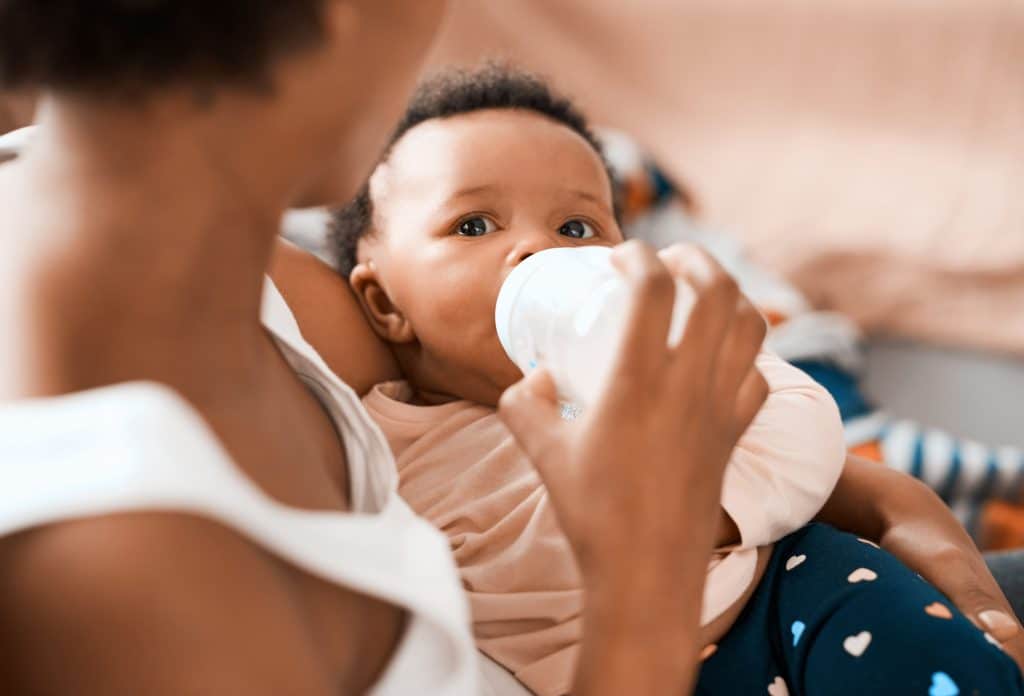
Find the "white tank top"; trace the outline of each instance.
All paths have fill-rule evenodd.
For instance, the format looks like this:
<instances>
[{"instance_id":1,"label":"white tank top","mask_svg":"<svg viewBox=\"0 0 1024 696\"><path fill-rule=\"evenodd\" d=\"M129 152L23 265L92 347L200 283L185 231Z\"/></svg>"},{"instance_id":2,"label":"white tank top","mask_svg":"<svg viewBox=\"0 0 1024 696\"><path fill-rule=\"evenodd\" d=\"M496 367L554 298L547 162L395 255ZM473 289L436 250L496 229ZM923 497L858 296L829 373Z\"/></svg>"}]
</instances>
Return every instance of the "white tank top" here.
<instances>
[{"instance_id":1,"label":"white tank top","mask_svg":"<svg viewBox=\"0 0 1024 696\"><path fill-rule=\"evenodd\" d=\"M301 335L292 314L273 284L266 280L261 319L300 378L317 394L343 437L348 460L352 513L299 510L274 501L240 472L207 424L185 400L166 386L144 382L120 384L57 397L14 402L0 406L0 536L51 523L132 510L177 511L215 519L296 567L336 584L407 609L411 619L395 655L371 693L377 696L437 695L468 696L480 693L478 660L469 629L468 611L446 539L409 510L396 493L397 474L387 444L351 389L334 374Z\"/></svg>"}]
</instances>

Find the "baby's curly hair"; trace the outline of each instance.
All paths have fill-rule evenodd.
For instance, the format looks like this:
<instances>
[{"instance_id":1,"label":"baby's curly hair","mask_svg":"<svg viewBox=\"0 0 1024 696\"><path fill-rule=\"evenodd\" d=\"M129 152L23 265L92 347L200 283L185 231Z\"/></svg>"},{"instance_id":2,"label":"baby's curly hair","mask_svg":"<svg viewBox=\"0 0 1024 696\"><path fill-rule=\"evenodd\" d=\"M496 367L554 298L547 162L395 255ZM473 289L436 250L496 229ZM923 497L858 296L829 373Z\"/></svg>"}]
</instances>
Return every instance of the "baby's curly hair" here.
<instances>
[{"instance_id":1,"label":"baby's curly hair","mask_svg":"<svg viewBox=\"0 0 1024 696\"><path fill-rule=\"evenodd\" d=\"M614 196L615 190L613 175L604 157L602 148L583 115L569 99L553 92L547 84L535 75L502 64L490 63L476 70L448 70L428 79L416 91L405 114L390 138L389 149L409 130L425 121L492 109L515 109L535 112L566 126L584 138L604 162ZM354 199L333 213L330 229L330 242L338 271L347 278L357 264L357 250L359 241L370 233L374 211L367 181ZM618 218L618 204L614 210Z\"/></svg>"}]
</instances>

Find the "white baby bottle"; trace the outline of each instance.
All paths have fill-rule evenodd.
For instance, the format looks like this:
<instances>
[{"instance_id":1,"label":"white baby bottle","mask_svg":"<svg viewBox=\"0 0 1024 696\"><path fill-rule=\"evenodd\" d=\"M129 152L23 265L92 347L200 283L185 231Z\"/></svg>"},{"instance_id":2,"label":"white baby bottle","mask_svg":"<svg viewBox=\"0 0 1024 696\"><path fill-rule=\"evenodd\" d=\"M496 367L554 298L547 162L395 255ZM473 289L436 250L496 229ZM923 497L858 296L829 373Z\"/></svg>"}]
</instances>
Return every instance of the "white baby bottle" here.
<instances>
[{"instance_id":1,"label":"white baby bottle","mask_svg":"<svg viewBox=\"0 0 1024 696\"><path fill-rule=\"evenodd\" d=\"M599 394L621 338L628 304L628 289L621 275L610 263L611 249L606 247L561 247L541 251L522 261L504 281L496 303L495 318L498 337L508 356L525 373L541 365L552 374L561 400L577 408L585 408ZM680 340L693 298L692 289L679 281L667 343L674 346Z\"/></svg>"}]
</instances>

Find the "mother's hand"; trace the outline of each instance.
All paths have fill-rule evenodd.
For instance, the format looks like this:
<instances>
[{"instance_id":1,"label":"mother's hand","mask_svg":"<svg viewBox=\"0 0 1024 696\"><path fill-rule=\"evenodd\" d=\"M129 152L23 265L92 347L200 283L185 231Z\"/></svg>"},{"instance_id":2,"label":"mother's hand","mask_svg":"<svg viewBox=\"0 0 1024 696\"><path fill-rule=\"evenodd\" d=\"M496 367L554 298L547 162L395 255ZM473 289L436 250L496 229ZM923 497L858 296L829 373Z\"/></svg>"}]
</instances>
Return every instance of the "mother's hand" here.
<instances>
[{"instance_id":1,"label":"mother's hand","mask_svg":"<svg viewBox=\"0 0 1024 696\"><path fill-rule=\"evenodd\" d=\"M765 323L739 292L734 280L708 255L694 247L677 246L659 256L644 244L629 242L617 248L613 260L632 289L625 334L600 398L575 423L562 422L553 384L542 370L534 373L504 393L499 412L543 478L564 530L576 553L585 577L592 563L606 573L622 567L626 550L608 543L611 538L621 535L637 546L636 529L647 530L646 546L662 542L664 552L676 546L692 523L693 511L679 502L690 497L715 523L723 471L732 449L764 402L768 387L753 363L765 335ZM696 294L683 337L677 346L666 345L676 288L674 277L688 281Z\"/></svg>"},{"instance_id":2,"label":"mother's hand","mask_svg":"<svg viewBox=\"0 0 1024 696\"><path fill-rule=\"evenodd\" d=\"M538 370L504 394L499 413L539 471L563 529L576 554L585 587L584 626L574 694L685 693L695 676L701 594L718 521L723 472L731 451L765 399L768 386L753 364L765 334L765 323L740 294L735 282L706 254L694 248L677 248L659 257L649 247L633 242L617 248L612 258L632 290L624 336L600 398L574 423L562 422L551 377ZM677 285L673 275L690 283L696 296L682 339L676 346L666 345Z\"/></svg>"},{"instance_id":3,"label":"mother's hand","mask_svg":"<svg viewBox=\"0 0 1024 696\"><path fill-rule=\"evenodd\" d=\"M1024 669L1024 631L974 543L941 499L928 487L914 478L861 458L849 456L840 481L818 519L876 542L941 591L977 626L998 641L1006 652Z\"/></svg>"}]
</instances>

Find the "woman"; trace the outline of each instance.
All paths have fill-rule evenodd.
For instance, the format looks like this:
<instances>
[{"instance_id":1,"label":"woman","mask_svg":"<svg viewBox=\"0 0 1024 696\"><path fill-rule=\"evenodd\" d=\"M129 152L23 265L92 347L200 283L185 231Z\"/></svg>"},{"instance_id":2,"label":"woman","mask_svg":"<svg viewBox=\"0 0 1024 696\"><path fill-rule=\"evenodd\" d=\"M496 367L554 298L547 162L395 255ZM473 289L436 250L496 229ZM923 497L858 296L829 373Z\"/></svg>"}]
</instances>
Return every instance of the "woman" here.
<instances>
[{"instance_id":1,"label":"woman","mask_svg":"<svg viewBox=\"0 0 1024 696\"><path fill-rule=\"evenodd\" d=\"M6 87L39 92L39 126L32 146L0 171L0 241L4 263L0 436L0 581L1 689L8 693L447 693L475 693L475 657L455 576L443 541L396 500L386 447L346 389L301 338L285 303L264 278L281 212L343 151L348 177L338 195L352 195L397 117L440 16L442 4L342 0L58 3L8 0L0 4L0 74ZM727 454L763 398L763 382L750 365L763 329L720 270L698 255L679 271L693 280L709 316L735 316L669 357L650 327L667 321L673 280L652 252L640 246L622 251L622 266L635 283L634 339L621 357L624 365L674 359L704 366L716 381L662 380L641 399L635 374L609 395L603 418L637 418L645 430L610 440L596 419L582 439L543 432L525 443L543 468L557 447L562 478L550 481L592 589L579 693L666 692L693 680L700 587L714 532L710 523ZM615 479L615 452L644 456L654 474L678 489L670 501L691 541L687 558L653 562L602 530L583 502L617 504L628 529L665 528L664 520L647 518L668 496L643 499ZM528 384L509 397L507 412L514 423L544 397ZM666 404L701 403L681 432ZM661 533L651 543L677 547L678 533ZM682 464L673 451L693 451Z\"/></svg>"},{"instance_id":2,"label":"woman","mask_svg":"<svg viewBox=\"0 0 1024 696\"><path fill-rule=\"evenodd\" d=\"M3 332L0 336L0 496L0 690L9 693L438 693L474 693L473 653L454 575L438 538L395 500L386 450L346 389L298 334L292 315L272 285L261 295L280 212L344 152L339 199L364 177L405 99L442 9L434 2L312 0L199 3L164 1L38 4L32 0L0 2L0 81L43 93L36 143L17 161L0 169ZM669 355L653 327L667 321L673 279L648 250L623 250L622 263L635 285L632 339L618 358L623 365L672 360L705 366L712 380L673 379L642 384L634 373L618 381L595 414L639 425L632 436L609 437L595 418L581 437L522 425L550 397L543 382L520 385L504 404L511 424L525 434L579 552L590 594L578 693L669 692L693 681L698 597L714 530L710 525L727 453L759 405L764 388L750 366L759 338L756 319L715 265L697 255L680 271L696 286L709 315L735 317ZM651 542L678 548L684 528L690 555L642 554L586 513L603 499L618 506L622 529L660 531ZM643 492L614 465L623 451L641 459L670 485ZM664 415L680 403L693 404L684 430ZM677 525L646 517L660 505L678 516Z\"/></svg>"}]
</instances>

